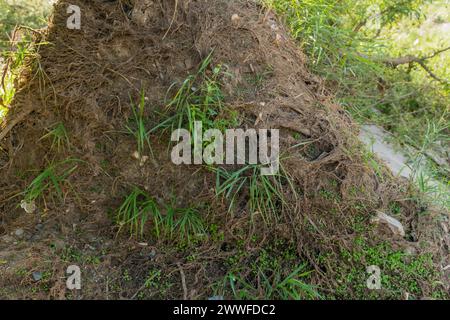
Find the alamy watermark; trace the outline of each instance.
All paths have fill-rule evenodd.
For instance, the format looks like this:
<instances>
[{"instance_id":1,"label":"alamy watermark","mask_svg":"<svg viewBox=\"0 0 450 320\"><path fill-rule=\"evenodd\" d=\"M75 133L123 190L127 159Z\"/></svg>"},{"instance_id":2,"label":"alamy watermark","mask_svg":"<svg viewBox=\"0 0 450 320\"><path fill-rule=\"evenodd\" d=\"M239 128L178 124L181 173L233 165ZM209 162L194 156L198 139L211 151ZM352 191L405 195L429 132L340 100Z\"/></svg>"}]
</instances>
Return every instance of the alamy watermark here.
<instances>
[{"instance_id":1,"label":"alamy watermark","mask_svg":"<svg viewBox=\"0 0 450 320\"><path fill-rule=\"evenodd\" d=\"M172 132L171 141L179 143L172 148L171 158L173 163L177 165L186 164L198 164L218 165L225 164L229 165L242 164L261 165L261 175L273 175L278 173L279 169L279 129L249 129L245 130L241 129L227 129L224 134L219 129L209 129L203 133L203 124L199 121L194 121L194 129L192 133L185 129L178 129Z\"/></svg>"},{"instance_id":2,"label":"alamy watermark","mask_svg":"<svg viewBox=\"0 0 450 320\"><path fill-rule=\"evenodd\" d=\"M370 273L370 275L366 282L367 288L371 290L380 290L381 288L381 270L378 266L374 265L370 265L372 266L368 266L366 270L369 275Z\"/></svg>"},{"instance_id":3,"label":"alamy watermark","mask_svg":"<svg viewBox=\"0 0 450 320\"><path fill-rule=\"evenodd\" d=\"M71 15L69 16L67 20L67 24L66 24L68 29L75 30L73 29L80 30L81 28L81 10L79 6L75 5L69 5L67 8L66 12Z\"/></svg>"},{"instance_id":4,"label":"alamy watermark","mask_svg":"<svg viewBox=\"0 0 450 320\"><path fill-rule=\"evenodd\" d=\"M67 268L66 273L68 276L66 283L66 285L67 289L72 290L80 290L81 288L81 272L80 267L75 265L72 265Z\"/></svg>"}]
</instances>

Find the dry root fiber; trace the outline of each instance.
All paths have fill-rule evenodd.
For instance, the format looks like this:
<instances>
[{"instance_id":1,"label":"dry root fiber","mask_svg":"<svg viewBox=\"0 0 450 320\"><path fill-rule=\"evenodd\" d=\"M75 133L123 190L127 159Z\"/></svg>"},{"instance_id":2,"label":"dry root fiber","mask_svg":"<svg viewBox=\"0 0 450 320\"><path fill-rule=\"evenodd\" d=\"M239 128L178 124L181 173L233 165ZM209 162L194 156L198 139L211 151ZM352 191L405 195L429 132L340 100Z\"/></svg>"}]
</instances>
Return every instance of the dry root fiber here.
<instances>
[{"instance_id":1,"label":"dry root fiber","mask_svg":"<svg viewBox=\"0 0 450 320\"><path fill-rule=\"evenodd\" d=\"M312 272L304 281L315 288L322 297L341 298L401 298L405 293L420 298L448 291L448 283L438 269L448 264L448 235L442 235L449 222L445 213L432 213L421 205L407 185L392 178L387 170L374 171L355 137L358 130L344 110L333 102L320 80L307 71L303 55L274 14L253 1L235 0L132 0L128 1L62 0L57 3L49 26L42 36L47 44L40 46L37 59L22 76L14 102L5 122L15 124L1 142L0 180L0 297L69 298L180 298L203 299L218 293L236 299L227 287L227 275L237 275L255 288L252 297L265 298L260 269L273 281L277 273L286 278L297 265L304 263ZM220 64L223 71L220 81L225 105L239 115L241 128L280 128L282 164L291 182L281 187L286 204L279 206L279 220L266 225L258 212L249 212L247 190L242 191L240 203L230 214L227 200L215 196L215 175L202 166L174 166L167 153L168 135L153 134L150 138L153 151L152 161L140 162L132 157L136 143L124 128L133 114L130 100L137 101L141 92L145 93L145 116L155 122L174 92L212 51L212 61L207 73ZM207 235L187 245L168 238L158 238L149 232L140 240L118 233L112 217L134 185L146 191L160 203L173 203L177 207L198 206ZM431 255L430 273L437 274L434 284L409 275L417 286L412 293L400 285L375 292L365 288L365 266L371 262L368 252L381 243L388 243L395 250L413 250L415 256ZM46 195L38 200L36 213L26 214L19 206L22 195L18 195L48 165L68 158L83 160L62 188L63 199ZM405 238L396 237L373 226L369 221L377 210L389 213L393 205L406 230ZM73 263L81 265L84 279L82 291L75 294L65 288L64 268ZM49 139L41 139L55 123L64 123L71 145L57 152ZM68 4L79 5L82 15L80 30L66 29ZM20 228L25 233L19 241L10 235ZM37 282L29 275L40 271L45 277ZM389 251L380 251L379 256L387 258ZM28 116L20 118L24 109ZM362 259L354 258L360 252Z\"/></svg>"}]
</instances>

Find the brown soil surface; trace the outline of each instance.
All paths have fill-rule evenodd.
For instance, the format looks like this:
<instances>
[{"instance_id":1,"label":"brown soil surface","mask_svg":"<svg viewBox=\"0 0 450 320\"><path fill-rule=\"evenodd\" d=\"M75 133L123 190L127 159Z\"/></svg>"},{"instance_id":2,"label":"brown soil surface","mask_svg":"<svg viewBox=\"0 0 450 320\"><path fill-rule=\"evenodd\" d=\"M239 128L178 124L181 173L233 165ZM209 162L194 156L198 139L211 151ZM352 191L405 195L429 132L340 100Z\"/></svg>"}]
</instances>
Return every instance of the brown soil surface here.
<instances>
[{"instance_id":1,"label":"brown soil surface","mask_svg":"<svg viewBox=\"0 0 450 320\"><path fill-rule=\"evenodd\" d=\"M219 290L230 269L256 288L262 287L260 278L254 274L253 262L263 263L262 252L274 257L287 252L290 257L280 257L281 274L286 277L299 263L305 263L312 272L305 281L316 287L323 297L342 298L362 297L352 285L342 292L340 277L343 271L360 267L342 257L343 248L353 253L356 239L364 238L371 246L387 241L396 249L432 255L433 269L438 271L448 263L448 214L425 208L407 183L393 179L386 169L375 171L369 164L356 137L359 129L317 78L304 67L306 59L276 16L251 1L227 0L166 1L148 0L116 1L62 0L57 3L48 29L35 36L37 40L49 42L39 46L37 60L29 61L30 67L17 84L18 90L6 123L18 122L1 142L0 169L0 298L87 299L139 298L156 299L205 299L219 293L233 299L231 290ZM227 199L215 197L216 176L203 166L175 166L169 159L167 133L150 136L154 157L142 166L133 156L137 144L125 128L132 115L131 100L138 101L141 90L146 94L146 115L154 125L175 90L213 49L211 66L221 65L226 72L221 81L227 109L238 111L241 128L279 128L284 167L296 192L286 183L282 189L287 204L280 205L279 220L266 225L259 214L250 212L247 204L248 192L243 192L238 206L230 214ZM135 185L145 190L161 204L173 202L178 207L195 206L199 209L208 231L206 237L187 245L175 240L156 238L149 230L143 238L130 237L124 232L119 233L114 220L115 213ZM20 206L24 190L47 165L70 158L83 160L63 185L63 199L47 193L36 201L37 211L27 214ZM405 226L406 237L397 237L372 225L370 220L377 210L389 213L393 202L398 210L397 218ZM63 122L70 137L70 147L57 152L49 139L41 139L54 123ZM84 288L78 292L66 289L65 270L71 264L80 265ZM82 14L81 30L66 29L66 8L70 3L80 6ZM445 278L433 284L418 281L418 298L431 297L435 290L449 291ZM34 281L32 272L41 272L42 280ZM392 297L393 293L382 291L376 297ZM255 297L264 298L263 290L256 290ZM19 229L25 231L21 236L14 233ZM158 274L149 282L149 274ZM303 146L291 148L306 141Z\"/></svg>"}]
</instances>

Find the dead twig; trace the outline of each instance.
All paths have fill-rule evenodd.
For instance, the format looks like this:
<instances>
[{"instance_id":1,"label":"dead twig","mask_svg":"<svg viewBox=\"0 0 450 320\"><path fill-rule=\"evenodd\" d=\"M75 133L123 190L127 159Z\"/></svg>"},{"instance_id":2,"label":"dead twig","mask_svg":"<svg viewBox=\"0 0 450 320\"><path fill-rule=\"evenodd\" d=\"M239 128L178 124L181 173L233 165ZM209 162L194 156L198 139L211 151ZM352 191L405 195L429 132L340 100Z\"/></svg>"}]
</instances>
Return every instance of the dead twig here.
<instances>
[{"instance_id":1,"label":"dead twig","mask_svg":"<svg viewBox=\"0 0 450 320\"><path fill-rule=\"evenodd\" d=\"M177 263L181 277L183 292L183 300L187 300L188 294L188 290L187 290L185 274L182 267L180 263Z\"/></svg>"}]
</instances>

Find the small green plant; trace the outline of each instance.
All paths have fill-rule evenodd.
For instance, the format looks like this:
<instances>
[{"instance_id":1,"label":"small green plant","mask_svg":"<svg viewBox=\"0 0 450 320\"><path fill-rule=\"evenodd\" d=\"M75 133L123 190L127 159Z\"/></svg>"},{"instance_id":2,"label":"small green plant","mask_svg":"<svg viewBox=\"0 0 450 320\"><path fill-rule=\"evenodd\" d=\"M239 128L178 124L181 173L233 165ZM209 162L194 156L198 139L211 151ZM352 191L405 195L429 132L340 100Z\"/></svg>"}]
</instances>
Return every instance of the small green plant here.
<instances>
[{"instance_id":1,"label":"small green plant","mask_svg":"<svg viewBox=\"0 0 450 320\"><path fill-rule=\"evenodd\" d=\"M38 76L40 86L45 86L45 73L41 67L39 60L39 50L42 45L48 45L49 43L44 41L40 42L34 42L31 34L38 31L25 27L16 25L10 37L10 49L2 51L1 58L5 62L1 64L2 70L2 75L0 85L0 120L5 117L9 109L15 95L17 82L25 71L33 72L34 76ZM4 47L6 43L0 43L0 47ZM0 0L0 7L3 5ZM0 41L3 36L0 34ZM2 21L0 20L0 26Z\"/></svg>"},{"instance_id":2,"label":"small green plant","mask_svg":"<svg viewBox=\"0 0 450 320\"><path fill-rule=\"evenodd\" d=\"M161 275L162 271L158 269L150 269L147 278L145 279L144 286L148 289L154 288L158 289L160 285L161 281Z\"/></svg>"},{"instance_id":3,"label":"small green plant","mask_svg":"<svg viewBox=\"0 0 450 320\"><path fill-rule=\"evenodd\" d=\"M194 237L205 234L205 228L202 220L197 210L193 208L184 208L177 210L177 216L178 218L175 224L175 231L178 236L183 241L187 242L187 243L191 242Z\"/></svg>"},{"instance_id":4,"label":"small green plant","mask_svg":"<svg viewBox=\"0 0 450 320\"><path fill-rule=\"evenodd\" d=\"M50 15L52 7L51 1L45 0L0 0L0 25L2 29L0 36L0 51L7 50L9 46L11 35L14 31L17 25L25 25L30 28L38 29L47 26L47 17Z\"/></svg>"},{"instance_id":5,"label":"small green plant","mask_svg":"<svg viewBox=\"0 0 450 320\"><path fill-rule=\"evenodd\" d=\"M354 241L355 246L351 249L342 248L340 254L341 258L348 262L346 265L340 264L332 267L337 271L336 280L341 284L336 290L332 298L345 299L400 299L404 298L404 293L408 292L412 298L423 296L423 288L429 285L433 287L433 294L444 297L448 296L440 279L441 276L434 266L432 254L411 254L403 250L395 248L388 242L384 241L373 245L369 240L363 237L357 237ZM374 265L379 267L381 271L381 291L373 291L367 289L367 266ZM328 262L336 263L335 258L329 257Z\"/></svg>"},{"instance_id":6,"label":"small green plant","mask_svg":"<svg viewBox=\"0 0 450 320\"><path fill-rule=\"evenodd\" d=\"M228 273L223 280L223 285L226 289L228 286L231 290L235 299L278 299L285 300L318 299L320 296L314 287L301 280L307 277L313 272L311 271L306 271L306 264L302 264L297 267L287 276L283 277L280 269L273 270L270 274L259 269L256 276L260 280L257 288L250 282L245 279L244 278L233 273Z\"/></svg>"},{"instance_id":7,"label":"small green plant","mask_svg":"<svg viewBox=\"0 0 450 320\"><path fill-rule=\"evenodd\" d=\"M129 229L130 236L143 237L146 223L151 219L152 225L152 229L157 239L178 240L184 243L190 243L194 237L204 234L206 229L200 216L198 211L194 208L177 208L172 204L166 205L164 210L161 210L155 199L150 196L139 188L135 187L131 193L127 196L117 212L116 217L116 221L119 226L119 233L126 225Z\"/></svg>"},{"instance_id":8,"label":"small green plant","mask_svg":"<svg viewBox=\"0 0 450 320\"><path fill-rule=\"evenodd\" d=\"M56 148L58 152L64 149L65 148L70 148L70 141L68 136L67 131L63 123L60 122L53 125L51 130L48 130L48 133L41 137L40 140L46 139L50 139L52 143L51 146L51 150L55 148Z\"/></svg>"},{"instance_id":9,"label":"small green plant","mask_svg":"<svg viewBox=\"0 0 450 320\"><path fill-rule=\"evenodd\" d=\"M221 65L213 68L212 73L209 77L206 72L211 63L212 51L202 62L196 74L187 76L174 96L166 105L166 109L174 114L168 116L161 122L151 130L151 132L170 129L171 130L186 128L191 134L195 140L194 122L198 121L201 122L204 130L212 129L212 128L224 131L229 127L237 126L238 122L237 117L237 113L224 107L223 97L219 81L219 77L221 74ZM173 84L168 91L169 93L176 84Z\"/></svg>"},{"instance_id":10,"label":"small green plant","mask_svg":"<svg viewBox=\"0 0 450 320\"><path fill-rule=\"evenodd\" d=\"M22 69L25 65L25 61L26 57L32 55L32 50L30 49L30 45L26 40L22 40L16 44L16 49L2 54L6 60L6 66L4 67L2 80L0 88L0 119L5 115L12 101L15 94L15 81L20 74Z\"/></svg>"},{"instance_id":11,"label":"small green plant","mask_svg":"<svg viewBox=\"0 0 450 320\"><path fill-rule=\"evenodd\" d=\"M157 235L159 237L159 227L162 221L162 217L157 205L156 201L138 188L136 186L133 191L128 195L123 203L117 211L116 220L119 225L119 232L123 229L121 228L128 226L130 235L134 235L141 238L144 234L144 228L150 216L152 217Z\"/></svg>"},{"instance_id":12,"label":"small green plant","mask_svg":"<svg viewBox=\"0 0 450 320\"><path fill-rule=\"evenodd\" d=\"M166 213L162 222L163 229L162 231L164 236L168 239L174 240L178 239L183 243L189 243L196 237L205 234L206 229L197 209L191 207L187 208L177 208L172 204L166 206Z\"/></svg>"},{"instance_id":13,"label":"small green plant","mask_svg":"<svg viewBox=\"0 0 450 320\"><path fill-rule=\"evenodd\" d=\"M145 151L146 144L152 154L152 149L149 137L149 134L146 129L146 121L144 113L145 109L145 93L141 89L140 98L138 105L135 104L130 97L133 116L134 127L126 126L129 133L135 137L137 144L137 149L139 157L142 157Z\"/></svg>"},{"instance_id":14,"label":"small green plant","mask_svg":"<svg viewBox=\"0 0 450 320\"><path fill-rule=\"evenodd\" d=\"M45 191L49 192L53 190L57 193L59 200L63 199L62 184L67 183L67 178L78 168L78 164L73 164L76 163L81 162L81 160L75 159L67 159L67 160L53 164L48 167L37 176L26 189L24 192L25 197L24 202L31 203L39 198L44 196Z\"/></svg>"},{"instance_id":15,"label":"small green plant","mask_svg":"<svg viewBox=\"0 0 450 320\"><path fill-rule=\"evenodd\" d=\"M246 189L248 191L249 207L252 214L257 212L261 214L263 219L267 224L278 220L278 212L285 201L282 191L283 182L286 182L293 188L292 184L289 178L285 173L284 169L280 168L280 173L272 176L261 175L261 165L247 165L235 171L229 171L221 167L210 169L216 173L216 195L230 200L229 212L230 212Z\"/></svg>"}]
</instances>

